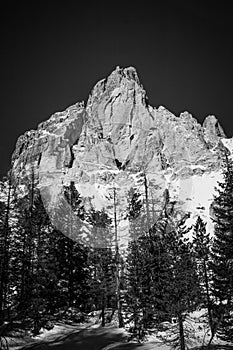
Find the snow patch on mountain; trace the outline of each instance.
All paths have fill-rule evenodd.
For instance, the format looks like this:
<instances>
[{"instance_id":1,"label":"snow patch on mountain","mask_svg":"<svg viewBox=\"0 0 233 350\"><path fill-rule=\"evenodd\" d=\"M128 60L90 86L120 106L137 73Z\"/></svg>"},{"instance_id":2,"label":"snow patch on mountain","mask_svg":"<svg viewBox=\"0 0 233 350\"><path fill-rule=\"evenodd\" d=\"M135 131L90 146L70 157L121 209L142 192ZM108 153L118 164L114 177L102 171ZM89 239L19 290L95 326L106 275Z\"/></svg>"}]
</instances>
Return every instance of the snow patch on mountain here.
<instances>
[{"instance_id":1,"label":"snow patch on mountain","mask_svg":"<svg viewBox=\"0 0 233 350\"><path fill-rule=\"evenodd\" d=\"M233 159L233 138L226 138L222 139L222 141L225 147L227 147L227 148L230 152L230 158Z\"/></svg>"}]
</instances>

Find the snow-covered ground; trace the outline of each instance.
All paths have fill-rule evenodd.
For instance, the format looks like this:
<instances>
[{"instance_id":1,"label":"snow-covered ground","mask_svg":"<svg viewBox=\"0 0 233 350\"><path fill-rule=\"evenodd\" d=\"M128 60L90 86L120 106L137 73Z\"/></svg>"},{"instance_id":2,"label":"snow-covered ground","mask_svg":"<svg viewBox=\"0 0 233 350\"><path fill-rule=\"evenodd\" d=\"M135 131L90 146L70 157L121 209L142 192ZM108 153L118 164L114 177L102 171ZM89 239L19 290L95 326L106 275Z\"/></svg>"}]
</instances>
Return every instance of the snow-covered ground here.
<instances>
[{"instance_id":1,"label":"snow-covered ground","mask_svg":"<svg viewBox=\"0 0 233 350\"><path fill-rule=\"evenodd\" d=\"M9 339L10 349L17 350L24 345L29 350L37 343L37 349L42 349L45 345L50 343L54 346L63 344L75 346L80 350L93 349L105 350L116 349L135 349L139 347L137 340L128 342L129 334L126 330L117 328L117 319L114 315L112 322L107 324L104 328L100 326L99 312L96 311L90 319L91 323L79 324L74 324L70 325L61 323L56 324L53 329L49 330L42 329L39 335L35 337L23 337L16 343ZM184 328L186 344L188 348L196 348L208 344L211 335L208 325L206 308L195 312L188 315L184 323ZM153 330L147 335L145 341L139 345L141 350L171 350L174 344L173 339L177 337L178 333L178 325L174 319L172 323L164 322L160 330ZM225 344L214 337L213 344ZM93 343L93 348L89 346ZM98 344L99 347L94 347Z\"/></svg>"},{"instance_id":2,"label":"snow-covered ground","mask_svg":"<svg viewBox=\"0 0 233 350\"><path fill-rule=\"evenodd\" d=\"M69 336L76 332L87 328L91 325L86 323L84 324L75 324L75 323L71 325L63 323L56 323L53 328L49 330L42 328L39 335L33 337L32 335L28 334L21 334L23 335L17 334L16 336L12 337L7 337L8 344L10 349L17 350L21 348L26 346L30 348L30 346L36 343L46 342L47 343L53 342L53 344L60 341L59 339L62 337L69 335Z\"/></svg>"}]
</instances>

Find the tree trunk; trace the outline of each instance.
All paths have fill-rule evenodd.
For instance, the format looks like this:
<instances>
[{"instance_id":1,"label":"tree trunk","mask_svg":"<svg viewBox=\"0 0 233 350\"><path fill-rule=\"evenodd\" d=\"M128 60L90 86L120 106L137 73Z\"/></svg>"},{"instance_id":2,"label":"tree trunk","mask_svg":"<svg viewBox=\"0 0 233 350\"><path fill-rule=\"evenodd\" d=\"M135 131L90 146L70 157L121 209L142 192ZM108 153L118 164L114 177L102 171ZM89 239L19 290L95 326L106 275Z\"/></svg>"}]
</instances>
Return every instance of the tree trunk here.
<instances>
[{"instance_id":1,"label":"tree trunk","mask_svg":"<svg viewBox=\"0 0 233 350\"><path fill-rule=\"evenodd\" d=\"M116 292L117 304L118 318L119 328L120 328L124 327L124 323L122 313L121 295L120 294L120 283L119 258L119 252L117 248L116 257Z\"/></svg>"},{"instance_id":2,"label":"tree trunk","mask_svg":"<svg viewBox=\"0 0 233 350\"><path fill-rule=\"evenodd\" d=\"M149 232L150 226L150 218L149 203L148 191L148 187L146 175L144 172L144 181L145 193L146 209L147 225L147 232Z\"/></svg>"},{"instance_id":3,"label":"tree trunk","mask_svg":"<svg viewBox=\"0 0 233 350\"><path fill-rule=\"evenodd\" d=\"M115 187L113 191L114 197L114 218L115 238L115 251L116 271L116 298L117 304L118 318L119 328L121 328L125 325L124 324L122 313L122 308L120 294L120 276L119 261L120 259L118 241L117 221L116 204L116 191Z\"/></svg>"},{"instance_id":4,"label":"tree trunk","mask_svg":"<svg viewBox=\"0 0 233 350\"><path fill-rule=\"evenodd\" d=\"M211 342L212 341L215 334L213 324L212 312L210 296L209 289L209 284L207 272L206 261L204 260L203 264L204 272L205 284L207 300L207 306L208 312L209 322L211 333L211 338L209 343L208 346L210 346Z\"/></svg>"},{"instance_id":5,"label":"tree trunk","mask_svg":"<svg viewBox=\"0 0 233 350\"><path fill-rule=\"evenodd\" d=\"M32 254L32 250L33 240L35 239L32 219L33 215L34 193L35 189L34 180L34 170L32 167L31 172L31 183L28 189L29 193L29 208L24 209L23 241L23 244L21 278L20 299L18 309L25 312L28 306L28 303L31 298L31 278L33 271Z\"/></svg>"},{"instance_id":6,"label":"tree trunk","mask_svg":"<svg viewBox=\"0 0 233 350\"><path fill-rule=\"evenodd\" d=\"M36 305L35 310L35 314L33 318L34 318L33 321L33 335L35 336L39 334L40 330L39 320L39 316L38 305Z\"/></svg>"},{"instance_id":7,"label":"tree trunk","mask_svg":"<svg viewBox=\"0 0 233 350\"><path fill-rule=\"evenodd\" d=\"M74 303L74 287L73 268L74 270L73 261L73 243L72 241L68 241L67 249L68 259L68 299L69 307L72 307ZM73 222L72 217L73 199L72 190L70 190L70 209L69 224L68 222L70 232L69 235L69 240L71 236L72 238L73 232Z\"/></svg>"},{"instance_id":8,"label":"tree trunk","mask_svg":"<svg viewBox=\"0 0 233 350\"><path fill-rule=\"evenodd\" d=\"M179 311L178 316L178 320L179 332L180 348L181 350L185 350L185 339L184 335L183 320L182 314Z\"/></svg>"},{"instance_id":9,"label":"tree trunk","mask_svg":"<svg viewBox=\"0 0 233 350\"><path fill-rule=\"evenodd\" d=\"M71 245L69 245L68 250L68 260L69 258L68 265L68 270L69 268L68 275L68 299L69 307L72 307L74 304L74 279L73 270L74 268L72 258L73 260L73 250ZM69 243L72 244L72 242Z\"/></svg>"},{"instance_id":10,"label":"tree trunk","mask_svg":"<svg viewBox=\"0 0 233 350\"><path fill-rule=\"evenodd\" d=\"M102 306L101 317L102 315L101 323L102 327L105 327L105 297L103 294L102 299Z\"/></svg>"}]
</instances>

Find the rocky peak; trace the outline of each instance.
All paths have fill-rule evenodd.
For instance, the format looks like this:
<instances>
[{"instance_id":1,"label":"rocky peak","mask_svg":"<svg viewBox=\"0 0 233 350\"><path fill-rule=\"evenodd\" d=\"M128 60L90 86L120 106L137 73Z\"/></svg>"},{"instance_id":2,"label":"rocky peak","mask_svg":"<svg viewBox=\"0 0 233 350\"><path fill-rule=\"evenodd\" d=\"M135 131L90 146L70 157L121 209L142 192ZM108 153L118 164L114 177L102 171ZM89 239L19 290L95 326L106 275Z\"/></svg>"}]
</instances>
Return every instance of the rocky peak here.
<instances>
[{"instance_id":1,"label":"rocky peak","mask_svg":"<svg viewBox=\"0 0 233 350\"><path fill-rule=\"evenodd\" d=\"M99 81L94 87L88 99L87 104L87 110L90 112L94 110L96 105L97 104L106 102L110 99L115 97L121 94L128 96L128 92L133 90L136 93L140 92L145 100L145 92L140 82L135 68L133 67L124 68L116 67L116 69L106 78Z\"/></svg>"},{"instance_id":2,"label":"rocky peak","mask_svg":"<svg viewBox=\"0 0 233 350\"><path fill-rule=\"evenodd\" d=\"M63 112L57 112L46 121L40 124L37 130L27 132L18 139L12 159L12 172L19 183L26 183L31 178L30 174L33 168L47 210L52 217L61 218L60 222L55 224L61 231L65 230L63 216L65 212L70 213L70 208L63 195L63 186L73 181L81 194L85 203L100 208L104 207L108 208L112 206L110 190L113 183L118 190L119 210L125 210L125 200L128 190L132 187L136 187L143 193L143 186L137 182L143 172L147 177L150 195L155 199L157 204L153 204L153 208L161 206L164 190L168 188L175 200L184 203L190 196L193 178L200 177L200 181L205 174L211 177L213 172L219 171L221 164L222 149L224 144L220 147L220 140L226 136L214 115L207 117L202 127L190 113L184 112L178 117L162 106L155 108L148 105L145 91L139 80L136 70L132 67L124 68L117 67L108 77L98 82L94 87L88 99L86 108L82 102L69 107ZM73 234L78 231L80 227L77 222Z\"/></svg>"},{"instance_id":3,"label":"rocky peak","mask_svg":"<svg viewBox=\"0 0 233 350\"><path fill-rule=\"evenodd\" d=\"M140 83L136 69L134 67L120 68L118 65L115 70L111 73L108 79L110 80L112 79L114 80L117 76L121 80L124 78L128 80L132 80L136 82L139 86L140 84Z\"/></svg>"},{"instance_id":4,"label":"rocky peak","mask_svg":"<svg viewBox=\"0 0 233 350\"><path fill-rule=\"evenodd\" d=\"M218 120L214 115L210 115L206 117L203 123L204 135L206 142L212 145L216 143L216 140L218 140L220 136L221 137L225 138L226 136L223 129L218 121Z\"/></svg>"}]
</instances>

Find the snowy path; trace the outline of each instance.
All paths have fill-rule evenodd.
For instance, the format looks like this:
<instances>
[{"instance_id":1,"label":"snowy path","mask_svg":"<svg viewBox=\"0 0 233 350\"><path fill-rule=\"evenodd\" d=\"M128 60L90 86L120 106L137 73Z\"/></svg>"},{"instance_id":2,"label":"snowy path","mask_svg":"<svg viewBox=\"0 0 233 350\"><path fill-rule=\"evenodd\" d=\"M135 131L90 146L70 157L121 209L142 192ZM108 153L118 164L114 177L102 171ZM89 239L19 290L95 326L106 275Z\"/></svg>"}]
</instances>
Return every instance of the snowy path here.
<instances>
[{"instance_id":1,"label":"snowy path","mask_svg":"<svg viewBox=\"0 0 233 350\"><path fill-rule=\"evenodd\" d=\"M125 333L121 330L117 328L113 327L109 328L108 327L104 328L98 327L93 328L90 324L84 328L77 326L77 328L72 327L73 329L62 334L51 334L51 336L47 336L42 339L38 339L35 343L24 346L21 350L129 350L133 350L137 349L144 350L169 350L169 347L161 344L146 344L142 345L134 343L130 343L126 342L126 338Z\"/></svg>"}]
</instances>

